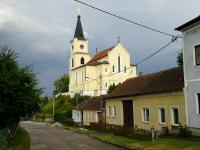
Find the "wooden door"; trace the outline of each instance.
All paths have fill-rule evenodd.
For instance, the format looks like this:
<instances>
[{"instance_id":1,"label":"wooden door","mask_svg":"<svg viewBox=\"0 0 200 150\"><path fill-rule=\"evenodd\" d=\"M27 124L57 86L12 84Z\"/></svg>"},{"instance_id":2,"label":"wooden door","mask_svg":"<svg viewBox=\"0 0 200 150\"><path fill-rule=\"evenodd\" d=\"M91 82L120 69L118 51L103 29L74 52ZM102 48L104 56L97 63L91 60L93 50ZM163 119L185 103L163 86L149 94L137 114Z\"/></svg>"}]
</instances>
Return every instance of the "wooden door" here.
<instances>
[{"instance_id":1,"label":"wooden door","mask_svg":"<svg viewBox=\"0 0 200 150\"><path fill-rule=\"evenodd\" d=\"M133 117L133 101L131 100L126 100L124 101L123 102L123 108L124 122L124 126L131 127L133 127L134 122L132 121L134 120Z\"/></svg>"}]
</instances>

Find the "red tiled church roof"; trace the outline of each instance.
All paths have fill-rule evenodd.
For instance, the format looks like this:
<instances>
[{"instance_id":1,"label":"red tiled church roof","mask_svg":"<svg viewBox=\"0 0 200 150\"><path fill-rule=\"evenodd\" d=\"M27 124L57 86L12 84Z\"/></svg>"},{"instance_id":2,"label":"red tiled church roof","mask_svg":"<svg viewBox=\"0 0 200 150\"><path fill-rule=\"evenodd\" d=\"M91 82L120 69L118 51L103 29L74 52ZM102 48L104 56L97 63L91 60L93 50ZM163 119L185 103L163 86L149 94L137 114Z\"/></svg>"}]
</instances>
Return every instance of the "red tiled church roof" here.
<instances>
[{"instance_id":1,"label":"red tiled church roof","mask_svg":"<svg viewBox=\"0 0 200 150\"><path fill-rule=\"evenodd\" d=\"M105 50L101 51L92 57L92 58L89 62L95 61L107 56L108 56L108 52L112 50L114 50L112 49L116 46L113 46Z\"/></svg>"}]
</instances>

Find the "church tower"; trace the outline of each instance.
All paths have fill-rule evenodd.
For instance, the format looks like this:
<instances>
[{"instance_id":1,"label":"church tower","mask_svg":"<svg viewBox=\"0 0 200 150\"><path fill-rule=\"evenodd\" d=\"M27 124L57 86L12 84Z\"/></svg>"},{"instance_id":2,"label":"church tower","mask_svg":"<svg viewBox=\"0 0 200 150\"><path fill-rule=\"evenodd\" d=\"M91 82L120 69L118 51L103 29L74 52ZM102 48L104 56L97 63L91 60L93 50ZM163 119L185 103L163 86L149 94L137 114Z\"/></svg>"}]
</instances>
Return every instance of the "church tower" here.
<instances>
[{"instance_id":1,"label":"church tower","mask_svg":"<svg viewBox=\"0 0 200 150\"><path fill-rule=\"evenodd\" d=\"M73 69L85 64L89 61L91 57L90 56L88 52L88 41L84 36L83 30L81 22L81 18L79 14L77 17L77 23L75 31L73 40L71 40L71 46L70 63L70 72Z\"/></svg>"}]
</instances>

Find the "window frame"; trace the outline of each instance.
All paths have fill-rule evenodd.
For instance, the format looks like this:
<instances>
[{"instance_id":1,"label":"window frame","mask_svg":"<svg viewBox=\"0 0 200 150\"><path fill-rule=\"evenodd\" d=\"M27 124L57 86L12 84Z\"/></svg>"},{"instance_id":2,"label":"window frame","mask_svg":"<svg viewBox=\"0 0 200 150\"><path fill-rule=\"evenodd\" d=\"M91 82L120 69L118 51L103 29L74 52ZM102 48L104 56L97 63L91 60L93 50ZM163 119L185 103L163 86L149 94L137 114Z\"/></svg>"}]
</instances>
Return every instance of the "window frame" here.
<instances>
[{"instance_id":1,"label":"window frame","mask_svg":"<svg viewBox=\"0 0 200 150\"><path fill-rule=\"evenodd\" d=\"M198 93L196 93L196 112L199 116L200 114L200 92Z\"/></svg>"},{"instance_id":2,"label":"window frame","mask_svg":"<svg viewBox=\"0 0 200 150\"><path fill-rule=\"evenodd\" d=\"M150 107L146 106L145 106L143 107L142 108L142 121L146 123L150 123ZM146 117L147 111L146 110L148 109L148 118L147 116ZM147 121L147 117L148 119Z\"/></svg>"},{"instance_id":3,"label":"window frame","mask_svg":"<svg viewBox=\"0 0 200 150\"><path fill-rule=\"evenodd\" d=\"M166 111L165 107L161 106L157 108L159 109L158 110L159 116L158 114L159 118L159 124L166 124ZM162 122L162 118L161 109L165 110L164 111L164 122Z\"/></svg>"},{"instance_id":4,"label":"window frame","mask_svg":"<svg viewBox=\"0 0 200 150\"><path fill-rule=\"evenodd\" d=\"M195 46L194 44L194 65L196 66L200 66L200 56L199 59L199 63L197 63L197 57L196 53L197 55L196 47L198 47L199 48L199 52L200 54L200 44L196 44Z\"/></svg>"},{"instance_id":5,"label":"window frame","mask_svg":"<svg viewBox=\"0 0 200 150\"><path fill-rule=\"evenodd\" d=\"M179 111L179 107L177 106L173 106L172 108L171 106L171 110L172 120L172 125L175 126L179 126L180 122ZM174 109L177 109L178 111L178 124L173 121L175 121L174 114Z\"/></svg>"}]
</instances>

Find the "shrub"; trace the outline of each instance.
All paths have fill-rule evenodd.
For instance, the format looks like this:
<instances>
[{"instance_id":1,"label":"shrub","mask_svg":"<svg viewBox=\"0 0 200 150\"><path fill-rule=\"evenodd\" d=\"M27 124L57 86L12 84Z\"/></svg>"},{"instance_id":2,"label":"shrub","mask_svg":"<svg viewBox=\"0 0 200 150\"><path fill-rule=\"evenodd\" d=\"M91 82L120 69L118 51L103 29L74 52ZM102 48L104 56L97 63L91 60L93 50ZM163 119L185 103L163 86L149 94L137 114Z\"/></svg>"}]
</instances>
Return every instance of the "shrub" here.
<instances>
[{"instance_id":1,"label":"shrub","mask_svg":"<svg viewBox=\"0 0 200 150\"><path fill-rule=\"evenodd\" d=\"M192 136L192 132L185 126L180 125L179 128L179 136L182 137L187 138Z\"/></svg>"}]
</instances>

